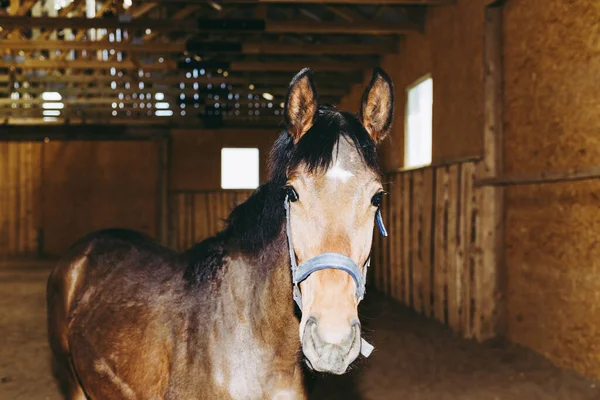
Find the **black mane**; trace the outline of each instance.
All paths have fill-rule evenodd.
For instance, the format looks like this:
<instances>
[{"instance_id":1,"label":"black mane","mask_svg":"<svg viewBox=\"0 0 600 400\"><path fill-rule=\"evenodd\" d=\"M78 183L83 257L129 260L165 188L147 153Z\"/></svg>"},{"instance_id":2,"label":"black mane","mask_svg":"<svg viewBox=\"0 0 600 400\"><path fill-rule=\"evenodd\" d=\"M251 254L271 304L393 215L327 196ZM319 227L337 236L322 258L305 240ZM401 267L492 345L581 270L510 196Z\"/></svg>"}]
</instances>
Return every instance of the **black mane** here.
<instances>
[{"instance_id":1,"label":"black mane","mask_svg":"<svg viewBox=\"0 0 600 400\"><path fill-rule=\"evenodd\" d=\"M196 282L210 276L219 267L226 248L234 247L244 253L256 256L279 236L282 230L285 214L283 204L285 194L283 190L287 180L286 172L304 164L312 172L324 171L333 163L335 146L343 136L355 145L367 166L380 174L375 143L354 114L338 111L332 106L321 106L318 111L318 115L313 125L295 145L290 134L285 129L276 141L271 151L269 164L270 174L269 180L254 191L248 199L234 208L226 221L226 228L214 237L208 239L196 245L186 253L191 259L191 264L186 273L186 278Z\"/></svg>"}]
</instances>

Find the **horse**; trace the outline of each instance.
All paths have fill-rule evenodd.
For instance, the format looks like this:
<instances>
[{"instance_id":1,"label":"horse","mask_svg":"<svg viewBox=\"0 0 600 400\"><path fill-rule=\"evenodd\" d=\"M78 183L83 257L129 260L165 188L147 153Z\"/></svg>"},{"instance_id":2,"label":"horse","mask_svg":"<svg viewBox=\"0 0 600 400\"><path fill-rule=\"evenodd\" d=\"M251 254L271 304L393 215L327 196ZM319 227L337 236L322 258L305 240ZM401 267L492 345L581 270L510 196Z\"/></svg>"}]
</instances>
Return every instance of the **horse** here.
<instances>
[{"instance_id":1,"label":"horse","mask_svg":"<svg viewBox=\"0 0 600 400\"><path fill-rule=\"evenodd\" d=\"M340 111L330 105L319 105L311 68L301 70L290 83L285 101L282 131L270 153L269 180L257 188L248 199L233 208L221 232L180 253L162 246L144 235L127 229L109 229L89 234L72 245L53 269L47 281L47 310L48 338L59 384L66 399L305 399L307 395L303 382L303 368L341 376L362 353L366 357L373 348L362 339L357 307L364 294L375 224L381 223L380 206L384 193L376 149L391 129L394 99L392 81L382 69L376 68L364 93L359 114Z\"/></svg>"}]
</instances>

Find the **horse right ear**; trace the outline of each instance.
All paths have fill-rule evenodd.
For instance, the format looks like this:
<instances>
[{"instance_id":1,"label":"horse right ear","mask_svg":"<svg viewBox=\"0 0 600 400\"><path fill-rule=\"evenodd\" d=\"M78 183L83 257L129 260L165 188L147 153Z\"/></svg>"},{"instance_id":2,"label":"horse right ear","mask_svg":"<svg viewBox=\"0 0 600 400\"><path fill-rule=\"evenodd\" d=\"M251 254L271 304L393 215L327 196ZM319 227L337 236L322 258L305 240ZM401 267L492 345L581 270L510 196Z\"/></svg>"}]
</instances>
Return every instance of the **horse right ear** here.
<instances>
[{"instance_id":1,"label":"horse right ear","mask_svg":"<svg viewBox=\"0 0 600 400\"><path fill-rule=\"evenodd\" d=\"M316 117L318 108L318 98L313 79L313 71L309 68L305 68L296 75L291 82L288 91L284 109L285 124L288 131L293 138L296 144L300 139L312 126Z\"/></svg>"}]
</instances>

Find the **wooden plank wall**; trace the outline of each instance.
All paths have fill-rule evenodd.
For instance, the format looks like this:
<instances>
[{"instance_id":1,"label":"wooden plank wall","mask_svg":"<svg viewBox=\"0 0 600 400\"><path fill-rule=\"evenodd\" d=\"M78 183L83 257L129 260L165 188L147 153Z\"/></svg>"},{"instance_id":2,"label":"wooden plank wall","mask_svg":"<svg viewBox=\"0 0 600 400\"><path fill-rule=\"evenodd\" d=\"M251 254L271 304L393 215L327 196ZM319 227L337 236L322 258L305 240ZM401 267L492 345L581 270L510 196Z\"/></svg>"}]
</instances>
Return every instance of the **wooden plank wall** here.
<instances>
[{"instance_id":1,"label":"wooden plank wall","mask_svg":"<svg viewBox=\"0 0 600 400\"><path fill-rule=\"evenodd\" d=\"M374 244L374 267L372 279L377 289L426 316L437 319L465 337L481 340L489 338L489 326L493 325L494 315L489 314L489 303L494 296L484 284L487 279L487 271L495 266L484 266L482 254L486 253L482 247L484 230L482 226L482 189L475 189L473 185L479 162L467 161L442 166L390 173L386 177L389 193L382 207L383 216L390 236L382 239L376 232Z\"/></svg>"},{"instance_id":2,"label":"wooden plank wall","mask_svg":"<svg viewBox=\"0 0 600 400\"><path fill-rule=\"evenodd\" d=\"M40 225L40 190L41 174L42 144L33 142L0 142L0 258L5 257L36 255L38 251L38 236Z\"/></svg>"},{"instance_id":3,"label":"wooden plank wall","mask_svg":"<svg viewBox=\"0 0 600 400\"><path fill-rule=\"evenodd\" d=\"M171 228L170 242L172 247L181 251L189 248L194 244L214 235L223 228L223 223L235 205L241 203L249 197L252 191L216 190L218 191L179 191L171 194L171 210L170 214Z\"/></svg>"}]
</instances>

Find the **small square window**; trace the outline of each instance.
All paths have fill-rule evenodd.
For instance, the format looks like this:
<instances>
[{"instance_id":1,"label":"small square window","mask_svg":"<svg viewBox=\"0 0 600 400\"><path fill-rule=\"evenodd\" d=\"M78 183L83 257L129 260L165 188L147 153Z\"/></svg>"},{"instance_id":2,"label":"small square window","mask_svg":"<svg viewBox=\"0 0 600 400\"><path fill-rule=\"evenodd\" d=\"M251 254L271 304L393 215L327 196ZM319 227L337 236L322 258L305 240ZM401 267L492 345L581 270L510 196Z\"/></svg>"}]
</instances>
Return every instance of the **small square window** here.
<instances>
[{"instance_id":1,"label":"small square window","mask_svg":"<svg viewBox=\"0 0 600 400\"><path fill-rule=\"evenodd\" d=\"M223 148L221 154L221 185L223 189L256 189L259 185L259 150L256 148Z\"/></svg>"},{"instance_id":2,"label":"small square window","mask_svg":"<svg viewBox=\"0 0 600 400\"><path fill-rule=\"evenodd\" d=\"M430 165L432 160L432 104L433 106L432 78L427 76L408 88L406 120L405 153L405 168L413 168Z\"/></svg>"}]
</instances>

